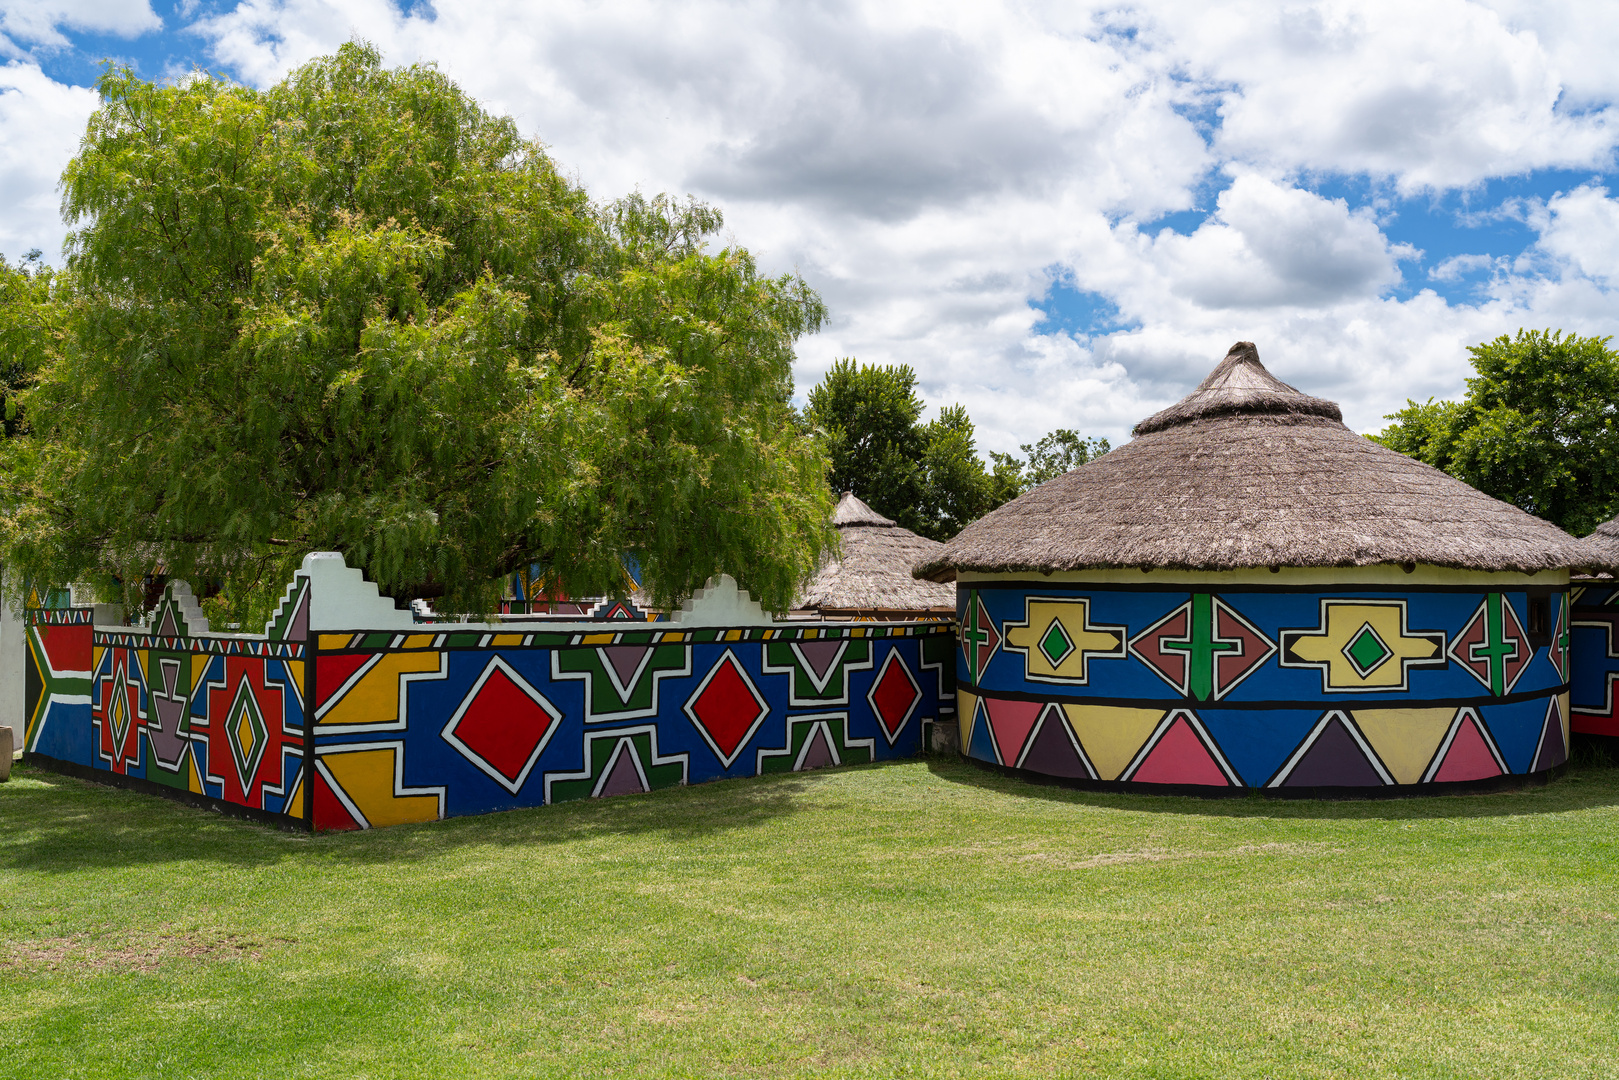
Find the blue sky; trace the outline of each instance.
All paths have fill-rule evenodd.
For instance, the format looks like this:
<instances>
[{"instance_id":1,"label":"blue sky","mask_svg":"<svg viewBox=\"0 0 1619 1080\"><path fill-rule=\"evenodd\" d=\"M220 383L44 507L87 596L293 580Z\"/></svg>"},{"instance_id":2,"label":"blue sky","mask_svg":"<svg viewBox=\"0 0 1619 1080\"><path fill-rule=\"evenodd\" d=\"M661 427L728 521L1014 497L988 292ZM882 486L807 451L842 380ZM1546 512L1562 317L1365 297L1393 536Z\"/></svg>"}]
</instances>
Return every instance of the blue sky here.
<instances>
[{"instance_id":1,"label":"blue sky","mask_svg":"<svg viewBox=\"0 0 1619 1080\"><path fill-rule=\"evenodd\" d=\"M57 259L64 234L53 186L95 101L87 91L106 57L161 81L200 67L257 86L356 35L373 40L392 63L435 62L494 111L509 113L602 199L638 188L694 194L726 209L729 241L749 246L769 268L799 270L829 300L833 322L799 347L801 392L838 356L911 364L931 405L967 403L986 449L1010 449L1059 425L1120 439L1135 420L1188 391L1237 338L1252 340L1281 377L1342 403L1351 425L1373 431L1405 398L1456 395L1467 375L1466 345L1527 325L1614 334L1619 253L1618 5L1455 0L1004 4L773 3L488 0L401 5L384 0L122 0L0 0L0 250L13 257L36 245Z\"/></svg>"}]
</instances>

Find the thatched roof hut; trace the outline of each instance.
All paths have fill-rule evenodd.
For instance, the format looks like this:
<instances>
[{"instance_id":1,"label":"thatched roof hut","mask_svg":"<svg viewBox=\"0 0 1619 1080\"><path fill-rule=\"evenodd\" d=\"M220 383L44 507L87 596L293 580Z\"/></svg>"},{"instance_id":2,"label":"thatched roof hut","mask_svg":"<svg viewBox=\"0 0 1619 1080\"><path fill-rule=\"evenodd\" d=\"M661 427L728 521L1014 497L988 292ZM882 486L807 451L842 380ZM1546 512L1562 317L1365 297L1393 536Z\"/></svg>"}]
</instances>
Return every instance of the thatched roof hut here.
<instances>
[{"instance_id":1,"label":"thatched roof hut","mask_svg":"<svg viewBox=\"0 0 1619 1080\"><path fill-rule=\"evenodd\" d=\"M1573 544L1574 555L1572 563L1576 569L1610 575L1619 574L1619 517L1599 525L1594 532Z\"/></svg>"},{"instance_id":2,"label":"thatched roof hut","mask_svg":"<svg viewBox=\"0 0 1619 1080\"><path fill-rule=\"evenodd\" d=\"M807 587L798 607L826 618L913 618L919 615L950 616L956 607L953 587L915 579L910 570L917 562L936 556L945 545L907 530L880 514L850 492L845 492L834 510L833 522L842 541L842 555L827 562Z\"/></svg>"},{"instance_id":3,"label":"thatched roof hut","mask_svg":"<svg viewBox=\"0 0 1619 1080\"><path fill-rule=\"evenodd\" d=\"M1347 429L1337 404L1305 394L1268 373L1251 342L1239 342L1190 396L1137 424L1133 441L1012 501L971 525L915 569L918 576L948 582L959 572L1041 572L1104 568L1227 570L1272 566L1331 567L1418 563L1465 570L1533 572L1572 565L1571 538L1555 526Z\"/></svg>"}]
</instances>

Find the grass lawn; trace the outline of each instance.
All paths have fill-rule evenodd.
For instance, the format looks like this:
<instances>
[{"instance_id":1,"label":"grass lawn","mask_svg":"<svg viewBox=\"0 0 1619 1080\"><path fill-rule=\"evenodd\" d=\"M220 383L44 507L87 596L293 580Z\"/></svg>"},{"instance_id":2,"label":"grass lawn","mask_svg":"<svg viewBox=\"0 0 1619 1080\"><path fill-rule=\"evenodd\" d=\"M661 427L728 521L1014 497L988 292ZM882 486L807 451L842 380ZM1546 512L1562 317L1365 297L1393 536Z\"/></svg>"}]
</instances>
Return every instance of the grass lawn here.
<instances>
[{"instance_id":1,"label":"grass lawn","mask_svg":"<svg viewBox=\"0 0 1619 1080\"><path fill-rule=\"evenodd\" d=\"M1322 804L1095 795L1020 783L953 761L929 760L753 780L365 833L307 837L21 767L0 790L0 1077L50 1077L961 1076L965 1075L1547 1077L1619 1076L1619 770L1584 764L1549 787L1489 796Z\"/></svg>"}]
</instances>

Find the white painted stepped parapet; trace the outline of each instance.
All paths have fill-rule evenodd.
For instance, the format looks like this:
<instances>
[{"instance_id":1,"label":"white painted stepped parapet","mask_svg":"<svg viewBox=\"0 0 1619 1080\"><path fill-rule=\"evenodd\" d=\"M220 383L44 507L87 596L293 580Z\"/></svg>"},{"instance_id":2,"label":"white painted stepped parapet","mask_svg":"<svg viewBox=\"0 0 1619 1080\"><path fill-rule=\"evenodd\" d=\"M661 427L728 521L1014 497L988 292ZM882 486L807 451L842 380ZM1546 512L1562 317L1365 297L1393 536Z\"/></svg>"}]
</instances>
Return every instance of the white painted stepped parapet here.
<instances>
[{"instance_id":1,"label":"white painted stepped parapet","mask_svg":"<svg viewBox=\"0 0 1619 1080\"><path fill-rule=\"evenodd\" d=\"M410 629L416 626L410 610L396 610L393 598L381 596L376 583L365 580L362 570L348 567L342 554L337 552L311 552L304 557L301 572L309 578L311 586L310 631Z\"/></svg>"},{"instance_id":2,"label":"white painted stepped parapet","mask_svg":"<svg viewBox=\"0 0 1619 1080\"><path fill-rule=\"evenodd\" d=\"M210 635L209 621L203 612L188 582L179 579L170 581L165 590L165 598L172 597L180 611L188 633L193 636ZM158 623L163 606L161 600L146 621L145 629L154 634L160 631ZM93 622L99 623L103 615L102 609L113 605L96 605L96 612Z\"/></svg>"},{"instance_id":3,"label":"white painted stepped parapet","mask_svg":"<svg viewBox=\"0 0 1619 1080\"><path fill-rule=\"evenodd\" d=\"M735 627L765 625L774 625L775 620L728 574L709 578L704 587L683 603L681 610L672 614L671 622L686 627Z\"/></svg>"}]
</instances>

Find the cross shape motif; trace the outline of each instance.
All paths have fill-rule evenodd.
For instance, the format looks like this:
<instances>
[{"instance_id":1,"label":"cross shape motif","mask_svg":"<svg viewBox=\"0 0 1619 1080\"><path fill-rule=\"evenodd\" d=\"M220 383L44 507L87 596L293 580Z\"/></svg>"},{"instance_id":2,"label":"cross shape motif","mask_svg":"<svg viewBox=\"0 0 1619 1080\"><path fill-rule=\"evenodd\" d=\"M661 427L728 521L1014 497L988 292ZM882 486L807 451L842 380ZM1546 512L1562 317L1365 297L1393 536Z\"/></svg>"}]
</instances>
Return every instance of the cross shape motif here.
<instances>
[{"instance_id":1,"label":"cross shape motif","mask_svg":"<svg viewBox=\"0 0 1619 1080\"><path fill-rule=\"evenodd\" d=\"M1194 593L1192 597L1192 610L1186 638L1161 640L1159 647L1164 650L1188 654L1188 691L1197 700L1207 700L1213 692L1214 672L1217 655L1223 653L1241 653L1240 641L1217 638L1214 631L1213 600L1212 594Z\"/></svg>"},{"instance_id":2,"label":"cross shape motif","mask_svg":"<svg viewBox=\"0 0 1619 1080\"><path fill-rule=\"evenodd\" d=\"M1518 658L1519 642L1516 637L1508 637L1504 623L1502 609L1506 601L1498 594L1489 594L1486 610L1486 633L1484 641L1471 644L1468 649L1469 659L1488 664L1489 682L1492 693L1499 695L1506 693L1506 662Z\"/></svg>"}]
</instances>

